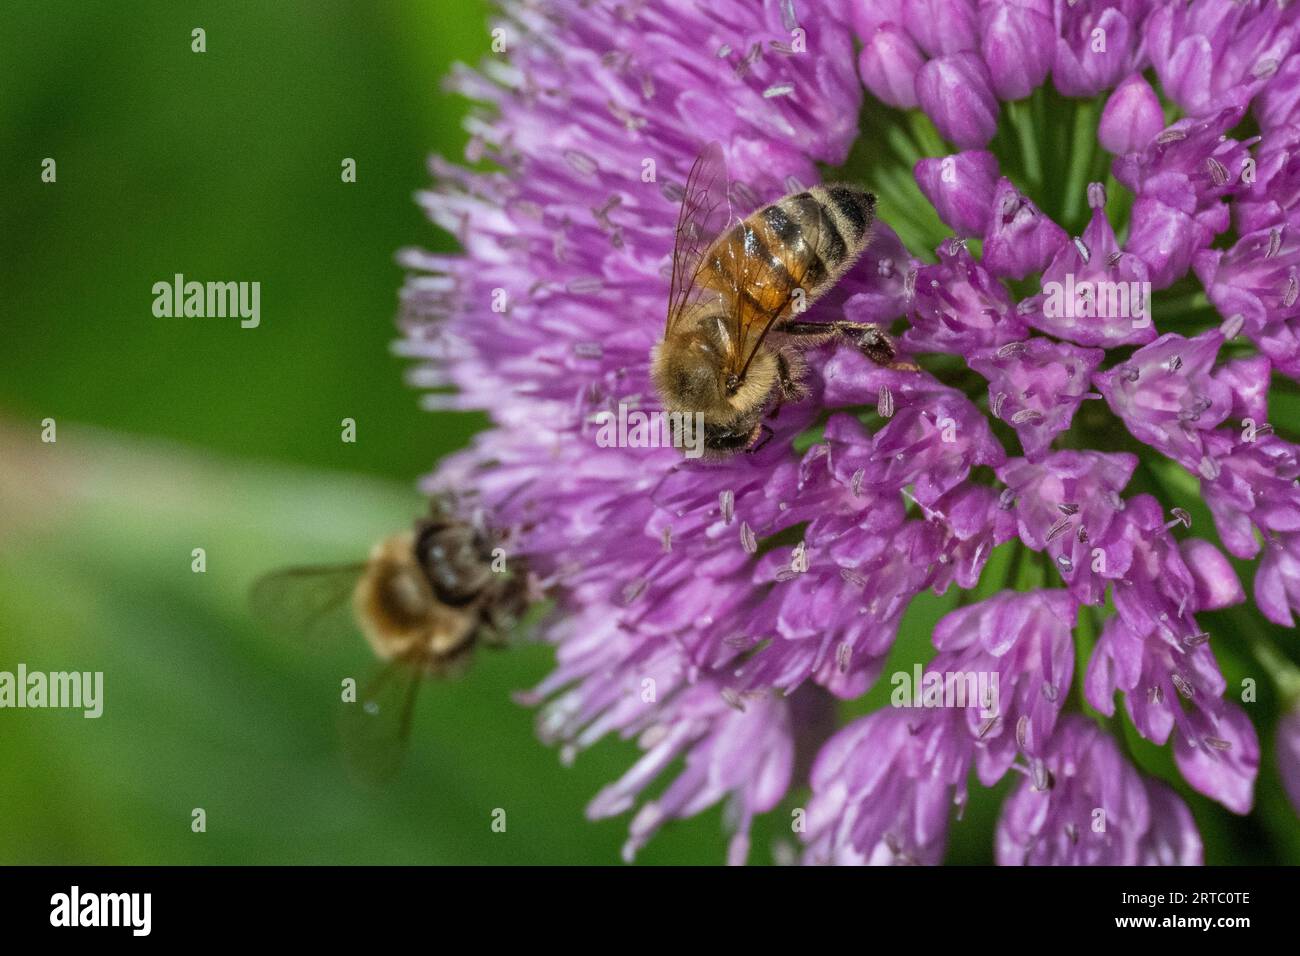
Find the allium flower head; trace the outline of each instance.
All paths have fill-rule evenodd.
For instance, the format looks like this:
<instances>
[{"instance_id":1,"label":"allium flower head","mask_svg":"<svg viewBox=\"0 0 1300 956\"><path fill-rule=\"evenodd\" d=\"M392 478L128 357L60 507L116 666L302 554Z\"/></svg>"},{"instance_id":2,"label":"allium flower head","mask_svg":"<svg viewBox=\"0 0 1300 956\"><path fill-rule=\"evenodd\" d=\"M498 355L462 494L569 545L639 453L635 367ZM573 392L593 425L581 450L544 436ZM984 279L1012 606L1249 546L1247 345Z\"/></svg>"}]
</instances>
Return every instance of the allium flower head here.
<instances>
[{"instance_id":1,"label":"allium flower head","mask_svg":"<svg viewBox=\"0 0 1300 956\"><path fill-rule=\"evenodd\" d=\"M1207 615L1263 636L1263 618L1290 627L1300 606L1300 430L1269 420L1271 399L1300 385L1300 22L1300 6L1253 0L936 0L839 4L819 0L503 3L504 53L450 81L475 102L465 167L436 159L424 208L463 245L462 254L404 253L403 350L420 361L430 407L487 410L492 426L432 474L427 486L472 495L501 528L553 603L540 634L556 646L556 670L522 698L539 708L539 733L569 760L609 734L637 739L644 756L590 803L592 818L630 813L629 860L662 825L724 803L733 863L747 859L752 818L784 804L809 862L939 863L969 790L1016 775L991 851L1000 863L1199 863L1203 854L1196 823L1178 791L1197 791L1238 815L1251 812L1260 753L1251 706L1224 678L1215 649L1235 635L1209 627ZM661 408L647 370L663 328L677 215L691 164L715 140L729 163L728 199L738 217L820 180L860 182L877 194L879 220L864 258L802 320L888 326L917 370L876 366L848 343L809 352L806 396L767 418L771 439L749 454L698 462L654 441L597 442L599 423ZM985 679L977 696L879 709L836 729L836 705L877 687L908 609L926 593L947 601L925 670ZM1137 768L1121 723L1171 752L1180 778L1162 781ZM1296 798L1295 714L1278 731L1283 774ZM1261 662L1285 681L1285 653Z\"/></svg>"}]
</instances>

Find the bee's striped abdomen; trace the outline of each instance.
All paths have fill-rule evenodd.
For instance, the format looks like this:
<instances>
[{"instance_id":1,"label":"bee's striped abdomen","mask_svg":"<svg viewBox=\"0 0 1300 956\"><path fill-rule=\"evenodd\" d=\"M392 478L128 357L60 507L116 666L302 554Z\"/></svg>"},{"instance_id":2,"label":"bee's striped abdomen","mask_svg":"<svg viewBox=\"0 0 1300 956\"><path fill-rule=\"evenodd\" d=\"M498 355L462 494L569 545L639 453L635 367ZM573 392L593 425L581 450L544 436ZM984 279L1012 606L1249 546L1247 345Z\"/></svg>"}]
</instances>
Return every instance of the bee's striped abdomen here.
<instances>
[{"instance_id":1,"label":"bee's striped abdomen","mask_svg":"<svg viewBox=\"0 0 1300 956\"><path fill-rule=\"evenodd\" d=\"M789 196L759 213L770 226L777 226L790 240L786 242L786 267L794 280L810 297L815 298L842 275L861 253L869 240L869 228L874 216L875 196L863 190L842 185L814 186L808 191Z\"/></svg>"},{"instance_id":2,"label":"bee's striped abdomen","mask_svg":"<svg viewBox=\"0 0 1300 956\"><path fill-rule=\"evenodd\" d=\"M810 303L839 279L865 248L874 216L875 196L857 187L836 184L820 186L784 198L750 215L718 240L707 258L706 284L718 288L738 288L756 309L775 310L801 287Z\"/></svg>"}]
</instances>

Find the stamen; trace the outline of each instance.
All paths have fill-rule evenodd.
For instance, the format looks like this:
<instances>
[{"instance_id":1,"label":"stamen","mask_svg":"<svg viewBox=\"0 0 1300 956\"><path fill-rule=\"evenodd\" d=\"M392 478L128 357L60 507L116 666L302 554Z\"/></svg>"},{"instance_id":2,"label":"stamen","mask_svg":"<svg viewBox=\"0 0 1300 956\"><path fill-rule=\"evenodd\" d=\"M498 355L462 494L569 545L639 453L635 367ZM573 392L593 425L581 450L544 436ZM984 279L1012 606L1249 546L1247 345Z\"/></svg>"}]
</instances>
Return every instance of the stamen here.
<instances>
[{"instance_id":1,"label":"stamen","mask_svg":"<svg viewBox=\"0 0 1300 956\"><path fill-rule=\"evenodd\" d=\"M1074 503L1059 503L1057 507L1062 514L1069 516L1073 516L1079 512L1079 505Z\"/></svg>"},{"instance_id":2,"label":"stamen","mask_svg":"<svg viewBox=\"0 0 1300 956\"><path fill-rule=\"evenodd\" d=\"M1264 79L1272 77L1277 71L1279 67L1279 62L1276 58L1268 57L1259 61L1252 70L1252 75L1257 79Z\"/></svg>"},{"instance_id":3,"label":"stamen","mask_svg":"<svg viewBox=\"0 0 1300 956\"><path fill-rule=\"evenodd\" d=\"M751 555L757 553L757 539L755 533L750 527L747 522L742 522L740 530L740 538L742 546L745 552Z\"/></svg>"},{"instance_id":4,"label":"stamen","mask_svg":"<svg viewBox=\"0 0 1300 956\"><path fill-rule=\"evenodd\" d=\"M673 204L680 204L685 195L685 189L683 185L673 181L665 180L661 185L661 193L667 201Z\"/></svg>"},{"instance_id":5,"label":"stamen","mask_svg":"<svg viewBox=\"0 0 1300 956\"><path fill-rule=\"evenodd\" d=\"M721 492L719 496L719 502L720 510L723 522L728 525L732 522L734 515L734 506L735 496L733 490L728 489Z\"/></svg>"},{"instance_id":6,"label":"stamen","mask_svg":"<svg viewBox=\"0 0 1300 956\"><path fill-rule=\"evenodd\" d=\"M1087 246L1080 237L1073 237L1073 243L1081 258L1085 265L1090 262L1091 254Z\"/></svg>"},{"instance_id":7,"label":"stamen","mask_svg":"<svg viewBox=\"0 0 1300 956\"><path fill-rule=\"evenodd\" d=\"M749 49L745 55L738 61L734 68L735 72L737 76L744 76L748 73L752 66L762 59L763 48L761 43L756 41Z\"/></svg>"},{"instance_id":8,"label":"stamen","mask_svg":"<svg viewBox=\"0 0 1300 956\"><path fill-rule=\"evenodd\" d=\"M1233 339L1241 332L1245 319L1244 315L1238 313L1228 318L1221 324L1220 329L1221 333L1227 341Z\"/></svg>"},{"instance_id":9,"label":"stamen","mask_svg":"<svg viewBox=\"0 0 1300 956\"><path fill-rule=\"evenodd\" d=\"M1226 185L1229 180L1229 175L1227 170L1222 163L1213 157L1207 157L1205 164L1208 173L1214 185L1220 187Z\"/></svg>"},{"instance_id":10,"label":"stamen","mask_svg":"<svg viewBox=\"0 0 1300 956\"><path fill-rule=\"evenodd\" d=\"M647 588L649 583L647 579L643 578L635 581L626 586L622 592L623 603L628 606L635 601Z\"/></svg>"},{"instance_id":11,"label":"stamen","mask_svg":"<svg viewBox=\"0 0 1300 956\"><path fill-rule=\"evenodd\" d=\"M892 391L888 385L881 385L878 391L878 396L877 411L880 417L888 419L892 417L894 413L894 401Z\"/></svg>"},{"instance_id":12,"label":"stamen","mask_svg":"<svg viewBox=\"0 0 1300 956\"><path fill-rule=\"evenodd\" d=\"M565 159L574 170L584 176L592 176L598 171L598 165L593 158L577 150L567 149L563 154Z\"/></svg>"},{"instance_id":13,"label":"stamen","mask_svg":"<svg viewBox=\"0 0 1300 956\"><path fill-rule=\"evenodd\" d=\"M791 95L795 89L794 85L790 83L783 83L771 86L765 89L762 94L763 97L769 99Z\"/></svg>"},{"instance_id":14,"label":"stamen","mask_svg":"<svg viewBox=\"0 0 1300 956\"><path fill-rule=\"evenodd\" d=\"M1104 184L1099 182L1093 182L1088 185L1087 192L1089 207L1093 209L1100 209L1106 204L1107 196Z\"/></svg>"},{"instance_id":15,"label":"stamen","mask_svg":"<svg viewBox=\"0 0 1300 956\"><path fill-rule=\"evenodd\" d=\"M803 573L807 571L809 567L807 552L806 543L801 541L793 550L791 557L791 569L797 573Z\"/></svg>"},{"instance_id":16,"label":"stamen","mask_svg":"<svg viewBox=\"0 0 1300 956\"><path fill-rule=\"evenodd\" d=\"M781 0L781 14L783 27L788 32L795 30L798 26L794 6L794 0Z\"/></svg>"},{"instance_id":17,"label":"stamen","mask_svg":"<svg viewBox=\"0 0 1300 956\"><path fill-rule=\"evenodd\" d=\"M844 581L861 589L864 589L867 583L865 578L858 572L851 568L841 567L839 573L841 577Z\"/></svg>"},{"instance_id":18,"label":"stamen","mask_svg":"<svg viewBox=\"0 0 1300 956\"><path fill-rule=\"evenodd\" d=\"M1063 535L1070 527L1070 517L1063 517L1056 522L1049 530L1046 539L1048 545Z\"/></svg>"},{"instance_id":19,"label":"stamen","mask_svg":"<svg viewBox=\"0 0 1300 956\"><path fill-rule=\"evenodd\" d=\"M648 118L635 115L620 104L612 100L608 100L605 105L609 112L630 132L634 132L644 127L648 122Z\"/></svg>"},{"instance_id":20,"label":"stamen","mask_svg":"<svg viewBox=\"0 0 1300 956\"><path fill-rule=\"evenodd\" d=\"M589 276L575 278L566 283L566 291L575 295L588 295L600 293L605 287L604 281L600 277Z\"/></svg>"},{"instance_id":21,"label":"stamen","mask_svg":"<svg viewBox=\"0 0 1300 956\"><path fill-rule=\"evenodd\" d=\"M671 526L665 526L661 533L661 540L662 550L666 553L671 553L672 549L672 531Z\"/></svg>"},{"instance_id":22,"label":"stamen","mask_svg":"<svg viewBox=\"0 0 1300 956\"><path fill-rule=\"evenodd\" d=\"M735 208L750 209L759 207L759 199L754 190L744 181L738 179L732 181L729 188L729 195Z\"/></svg>"}]
</instances>

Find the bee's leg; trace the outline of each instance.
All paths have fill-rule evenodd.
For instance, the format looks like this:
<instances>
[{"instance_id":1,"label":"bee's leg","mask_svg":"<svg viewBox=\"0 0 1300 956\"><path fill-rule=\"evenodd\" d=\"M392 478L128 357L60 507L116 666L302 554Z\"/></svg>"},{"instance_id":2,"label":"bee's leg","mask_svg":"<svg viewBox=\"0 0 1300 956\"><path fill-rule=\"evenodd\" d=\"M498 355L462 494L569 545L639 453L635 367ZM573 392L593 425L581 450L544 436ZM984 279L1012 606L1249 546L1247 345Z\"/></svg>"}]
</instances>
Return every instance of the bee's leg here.
<instances>
[{"instance_id":1,"label":"bee's leg","mask_svg":"<svg viewBox=\"0 0 1300 956\"><path fill-rule=\"evenodd\" d=\"M775 433L772 428L765 424L760 424L760 433L762 437L754 444L746 449L747 453L752 454L759 452L773 438Z\"/></svg>"},{"instance_id":2,"label":"bee's leg","mask_svg":"<svg viewBox=\"0 0 1300 956\"><path fill-rule=\"evenodd\" d=\"M776 419L784 402L800 402L807 394L807 390L802 381L806 366L803 359L796 352L789 352L776 349L778 385L775 404L768 417Z\"/></svg>"},{"instance_id":3,"label":"bee's leg","mask_svg":"<svg viewBox=\"0 0 1300 956\"><path fill-rule=\"evenodd\" d=\"M830 341L843 334L839 326L851 324L834 322L827 323L815 322L791 321L781 325L773 331L778 335L788 337L801 348L814 348Z\"/></svg>"},{"instance_id":4,"label":"bee's leg","mask_svg":"<svg viewBox=\"0 0 1300 956\"><path fill-rule=\"evenodd\" d=\"M838 321L829 323L791 322L779 327L781 333L798 339L809 346L816 346L835 338L844 338L849 340L867 357L877 364L890 368L912 371L919 370L914 364L896 362L896 349L890 336L876 324Z\"/></svg>"}]
</instances>

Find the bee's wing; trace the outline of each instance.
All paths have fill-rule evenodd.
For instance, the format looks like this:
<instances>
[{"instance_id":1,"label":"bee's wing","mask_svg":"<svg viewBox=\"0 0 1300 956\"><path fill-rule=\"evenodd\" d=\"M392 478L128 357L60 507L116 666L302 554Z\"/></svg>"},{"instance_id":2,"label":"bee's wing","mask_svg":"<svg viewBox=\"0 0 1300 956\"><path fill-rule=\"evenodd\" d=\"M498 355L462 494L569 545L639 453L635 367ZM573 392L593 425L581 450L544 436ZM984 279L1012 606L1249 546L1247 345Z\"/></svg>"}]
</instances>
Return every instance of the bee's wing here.
<instances>
[{"instance_id":1,"label":"bee's wing","mask_svg":"<svg viewBox=\"0 0 1300 956\"><path fill-rule=\"evenodd\" d=\"M350 773L359 783L371 787L382 786L394 777L402 764L409 740L416 701L424 676L419 665L406 657L391 661L363 690L355 703L344 703L340 716L340 729L345 761Z\"/></svg>"},{"instance_id":2,"label":"bee's wing","mask_svg":"<svg viewBox=\"0 0 1300 956\"><path fill-rule=\"evenodd\" d=\"M764 255L745 254L746 247L762 248L763 244L753 234L753 227L747 223L742 226L739 242L727 243L731 274L736 277L737 294L730 304L738 341L728 356L728 375L743 380L751 362L770 331L791 313L796 287L778 273L784 268L771 253ZM802 240L814 249L819 249L821 220L825 213L820 213L813 222L804 224Z\"/></svg>"},{"instance_id":3,"label":"bee's wing","mask_svg":"<svg viewBox=\"0 0 1300 956\"><path fill-rule=\"evenodd\" d=\"M694 162L685 185L675 233L666 328L669 332L689 303L710 290L698 281L704 264L706 251L723 232L732 219L729 197L729 181L725 159L720 144L714 142L707 145Z\"/></svg>"},{"instance_id":4,"label":"bee's wing","mask_svg":"<svg viewBox=\"0 0 1300 956\"><path fill-rule=\"evenodd\" d=\"M315 641L341 633L355 633L357 629L352 613L350 599L358 579L366 568L366 563L341 565L290 567L268 573L254 582L250 591L250 606L255 617L272 630Z\"/></svg>"}]
</instances>

